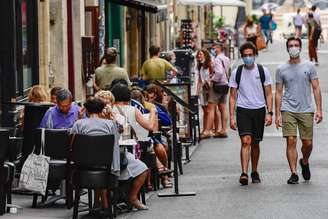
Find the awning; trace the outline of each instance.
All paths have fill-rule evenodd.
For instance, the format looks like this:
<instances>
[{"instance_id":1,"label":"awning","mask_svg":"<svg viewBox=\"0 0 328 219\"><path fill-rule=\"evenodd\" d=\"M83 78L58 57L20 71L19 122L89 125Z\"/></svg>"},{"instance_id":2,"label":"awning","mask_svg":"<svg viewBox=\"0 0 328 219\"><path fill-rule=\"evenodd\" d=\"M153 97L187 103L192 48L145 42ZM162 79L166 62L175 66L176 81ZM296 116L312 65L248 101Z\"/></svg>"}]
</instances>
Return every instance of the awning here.
<instances>
[{"instance_id":1,"label":"awning","mask_svg":"<svg viewBox=\"0 0 328 219\"><path fill-rule=\"evenodd\" d=\"M200 6L205 5L222 6L228 6L245 7L246 5L246 3L242 1L238 0L178 0L178 4L189 5L193 5Z\"/></svg>"},{"instance_id":2,"label":"awning","mask_svg":"<svg viewBox=\"0 0 328 219\"><path fill-rule=\"evenodd\" d=\"M137 9L144 10L151 13L162 13L163 11L167 11L167 5L162 4L154 2L155 1L145 0L108 0L111 2L116 4L123 5L128 7L132 7Z\"/></svg>"}]
</instances>

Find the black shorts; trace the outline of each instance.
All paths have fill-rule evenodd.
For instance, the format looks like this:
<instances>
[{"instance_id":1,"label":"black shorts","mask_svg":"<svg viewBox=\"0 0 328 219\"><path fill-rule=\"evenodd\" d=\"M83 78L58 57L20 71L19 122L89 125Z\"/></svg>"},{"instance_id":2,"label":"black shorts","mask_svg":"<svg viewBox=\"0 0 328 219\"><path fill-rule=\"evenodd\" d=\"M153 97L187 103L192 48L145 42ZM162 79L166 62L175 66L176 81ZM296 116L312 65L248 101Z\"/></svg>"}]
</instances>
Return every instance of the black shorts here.
<instances>
[{"instance_id":1,"label":"black shorts","mask_svg":"<svg viewBox=\"0 0 328 219\"><path fill-rule=\"evenodd\" d=\"M248 135L252 136L252 140L253 142L257 142L262 141L263 137L265 120L266 112L265 107L257 109L247 109L239 107L237 107L237 124L239 135L242 136Z\"/></svg>"}]
</instances>

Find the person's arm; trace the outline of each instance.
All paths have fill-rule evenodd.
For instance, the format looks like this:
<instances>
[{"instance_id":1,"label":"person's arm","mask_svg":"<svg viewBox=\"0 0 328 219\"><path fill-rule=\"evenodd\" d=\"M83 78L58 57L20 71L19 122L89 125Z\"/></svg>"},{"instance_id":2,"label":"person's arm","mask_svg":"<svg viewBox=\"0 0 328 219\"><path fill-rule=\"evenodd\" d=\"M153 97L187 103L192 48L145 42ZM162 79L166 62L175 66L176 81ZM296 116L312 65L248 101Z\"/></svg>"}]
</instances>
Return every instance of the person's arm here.
<instances>
[{"instance_id":1,"label":"person's arm","mask_svg":"<svg viewBox=\"0 0 328 219\"><path fill-rule=\"evenodd\" d=\"M268 85L266 86L265 87L266 101L267 105L267 111L270 112L272 112L273 104L272 89L271 85ZM272 115L271 115L268 113L266 116L265 120L265 124L266 126L270 126L272 123Z\"/></svg>"},{"instance_id":2,"label":"person's arm","mask_svg":"<svg viewBox=\"0 0 328 219\"><path fill-rule=\"evenodd\" d=\"M283 85L282 83L276 83L275 101L275 124L277 129L282 126L281 115L281 105L282 101Z\"/></svg>"},{"instance_id":3,"label":"person's arm","mask_svg":"<svg viewBox=\"0 0 328 219\"><path fill-rule=\"evenodd\" d=\"M156 109L152 108L151 107L150 112L149 120L147 120L142 116L141 112L137 109L135 109L136 115L136 121L144 128L150 131L154 131L156 128L157 117L156 114Z\"/></svg>"},{"instance_id":4,"label":"person's arm","mask_svg":"<svg viewBox=\"0 0 328 219\"><path fill-rule=\"evenodd\" d=\"M99 87L99 73L97 71L97 69L96 69L94 81L94 88L97 92L98 91L102 89Z\"/></svg>"},{"instance_id":5,"label":"person's arm","mask_svg":"<svg viewBox=\"0 0 328 219\"><path fill-rule=\"evenodd\" d=\"M237 125L235 119L235 111L237 95L237 88L235 88L231 87L230 89L229 106L230 121L230 125L231 129L235 130L237 129Z\"/></svg>"},{"instance_id":6,"label":"person's arm","mask_svg":"<svg viewBox=\"0 0 328 219\"><path fill-rule=\"evenodd\" d=\"M243 29L244 37L245 38L249 37L248 36L247 26L245 25Z\"/></svg>"},{"instance_id":7,"label":"person's arm","mask_svg":"<svg viewBox=\"0 0 328 219\"><path fill-rule=\"evenodd\" d=\"M322 109L322 98L321 91L318 79L314 79L312 80L311 81L312 87L314 95L315 102L316 104L315 121L316 123L320 123L321 122L323 118Z\"/></svg>"}]
</instances>

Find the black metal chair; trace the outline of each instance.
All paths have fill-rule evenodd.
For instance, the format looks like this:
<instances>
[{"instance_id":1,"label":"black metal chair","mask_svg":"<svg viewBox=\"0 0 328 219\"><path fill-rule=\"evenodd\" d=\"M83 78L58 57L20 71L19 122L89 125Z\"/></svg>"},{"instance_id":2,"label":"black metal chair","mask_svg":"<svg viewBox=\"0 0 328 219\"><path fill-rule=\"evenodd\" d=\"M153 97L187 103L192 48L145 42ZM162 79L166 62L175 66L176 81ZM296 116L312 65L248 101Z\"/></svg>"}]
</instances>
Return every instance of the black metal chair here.
<instances>
[{"instance_id":1,"label":"black metal chair","mask_svg":"<svg viewBox=\"0 0 328 219\"><path fill-rule=\"evenodd\" d=\"M51 159L49 163L49 171L46 194L43 200L43 205L53 204L57 201L61 199L66 199L66 204L69 209L72 207L72 190L70 182L71 172L69 166L70 158L69 160L70 144L70 135L66 129L45 129L45 138L44 147L45 155L50 157ZM39 152L41 145L41 128L36 129L35 142L35 151ZM49 194L49 190L55 191L59 188L61 189L61 195L54 195L51 199L47 200ZM34 194L32 207L36 207L37 205L38 194ZM65 190L65 193L62 192ZM65 183L61 182L65 181Z\"/></svg>"},{"instance_id":2,"label":"black metal chair","mask_svg":"<svg viewBox=\"0 0 328 219\"><path fill-rule=\"evenodd\" d=\"M111 174L111 168L113 157L114 139L114 135L89 136L76 134L73 141L72 148L73 174L73 185L75 189L75 194L73 214L73 219L77 219L79 210L78 208L80 197L80 189L88 189L89 197L89 208L81 210L79 211L92 211L92 199L90 195L91 189L101 189L114 190L117 183L115 176ZM113 213L113 205L112 201L109 201L109 215L112 219ZM108 200L111 200L110 192L108 192Z\"/></svg>"},{"instance_id":3,"label":"black metal chair","mask_svg":"<svg viewBox=\"0 0 328 219\"><path fill-rule=\"evenodd\" d=\"M15 166L13 163L6 161L8 157L9 145L10 147L9 139L10 131L7 129L0 129L0 140L1 144L0 151L0 215L3 215L6 211L7 202L10 206L12 204L11 193L11 186L14 178L15 172Z\"/></svg>"}]
</instances>

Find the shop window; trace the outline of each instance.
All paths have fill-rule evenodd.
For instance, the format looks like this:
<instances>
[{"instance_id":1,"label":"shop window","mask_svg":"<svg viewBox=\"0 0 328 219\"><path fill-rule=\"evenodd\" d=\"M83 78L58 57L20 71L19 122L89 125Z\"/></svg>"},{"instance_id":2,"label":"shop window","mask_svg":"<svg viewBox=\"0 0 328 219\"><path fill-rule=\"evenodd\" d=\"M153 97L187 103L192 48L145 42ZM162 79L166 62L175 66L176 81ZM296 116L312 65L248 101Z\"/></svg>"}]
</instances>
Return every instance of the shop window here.
<instances>
[{"instance_id":1,"label":"shop window","mask_svg":"<svg viewBox=\"0 0 328 219\"><path fill-rule=\"evenodd\" d=\"M37 17L38 13L37 8L37 0L16 0L17 17L17 62L16 85L16 95L19 97L24 97L32 86L39 83L38 82L38 40Z\"/></svg>"}]
</instances>

